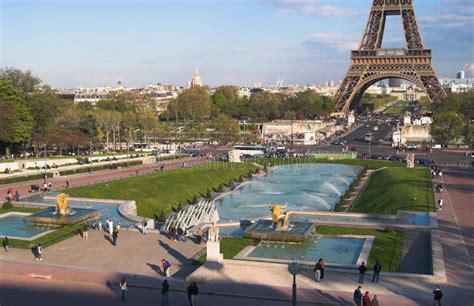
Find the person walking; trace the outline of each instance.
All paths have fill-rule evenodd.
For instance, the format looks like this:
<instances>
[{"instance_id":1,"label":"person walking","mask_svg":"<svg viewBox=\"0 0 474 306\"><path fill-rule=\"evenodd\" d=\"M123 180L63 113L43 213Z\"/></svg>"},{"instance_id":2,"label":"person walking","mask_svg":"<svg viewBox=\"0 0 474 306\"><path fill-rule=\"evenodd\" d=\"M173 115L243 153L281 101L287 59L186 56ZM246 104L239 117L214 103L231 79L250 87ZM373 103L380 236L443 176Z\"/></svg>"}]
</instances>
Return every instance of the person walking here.
<instances>
[{"instance_id":1,"label":"person walking","mask_svg":"<svg viewBox=\"0 0 474 306\"><path fill-rule=\"evenodd\" d=\"M367 266L366 268L365 262L361 262L363 263L359 266L358 271L359 269L359 283L362 284L364 283L364 279L366 271L367 271Z\"/></svg>"},{"instance_id":2,"label":"person walking","mask_svg":"<svg viewBox=\"0 0 474 306\"><path fill-rule=\"evenodd\" d=\"M103 230L102 225L102 224L101 220L98 221L98 225L97 229L98 231L102 231Z\"/></svg>"},{"instance_id":3,"label":"person walking","mask_svg":"<svg viewBox=\"0 0 474 306\"><path fill-rule=\"evenodd\" d=\"M112 219L109 219L108 224L109 234L112 235L114 230L113 221Z\"/></svg>"},{"instance_id":4,"label":"person walking","mask_svg":"<svg viewBox=\"0 0 474 306\"><path fill-rule=\"evenodd\" d=\"M198 293L199 291L196 283L194 282L190 284L187 289L188 299L190 306L197 306L198 304Z\"/></svg>"},{"instance_id":5,"label":"person walking","mask_svg":"<svg viewBox=\"0 0 474 306\"><path fill-rule=\"evenodd\" d=\"M167 280L165 279L162 283L162 287L161 291L162 297L162 306L169 305L169 295L168 297L169 289L169 284Z\"/></svg>"},{"instance_id":6,"label":"person walking","mask_svg":"<svg viewBox=\"0 0 474 306\"><path fill-rule=\"evenodd\" d=\"M377 259L373 267L373 273L372 282L379 282L379 277L382 267L381 263L380 263L379 259Z\"/></svg>"},{"instance_id":7,"label":"person walking","mask_svg":"<svg viewBox=\"0 0 474 306\"><path fill-rule=\"evenodd\" d=\"M117 245L118 233L118 229L114 229L112 235L114 247L115 246Z\"/></svg>"},{"instance_id":8,"label":"person walking","mask_svg":"<svg viewBox=\"0 0 474 306\"><path fill-rule=\"evenodd\" d=\"M18 190L16 191L15 192L15 201L18 202L20 201L20 194Z\"/></svg>"},{"instance_id":9,"label":"person walking","mask_svg":"<svg viewBox=\"0 0 474 306\"><path fill-rule=\"evenodd\" d=\"M36 260L42 261L42 248L41 244L36 244L36 256L37 254Z\"/></svg>"},{"instance_id":10,"label":"person walking","mask_svg":"<svg viewBox=\"0 0 474 306\"><path fill-rule=\"evenodd\" d=\"M321 264L321 279L324 279L325 263L323 259L321 257L320 260L319 260Z\"/></svg>"},{"instance_id":11,"label":"person walking","mask_svg":"<svg viewBox=\"0 0 474 306\"><path fill-rule=\"evenodd\" d=\"M162 264L162 269L164 276L169 277L170 275L170 270L171 266L170 262L164 259L163 258L161 262Z\"/></svg>"},{"instance_id":12,"label":"person walking","mask_svg":"<svg viewBox=\"0 0 474 306\"><path fill-rule=\"evenodd\" d=\"M184 232L184 231L182 227L180 225L177 230L177 240L180 241L184 241L184 236L183 238Z\"/></svg>"},{"instance_id":13,"label":"person walking","mask_svg":"<svg viewBox=\"0 0 474 306\"><path fill-rule=\"evenodd\" d=\"M83 226L83 239L86 239L87 241L88 237L88 225L85 223Z\"/></svg>"},{"instance_id":14,"label":"person walking","mask_svg":"<svg viewBox=\"0 0 474 306\"><path fill-rule=\"evenodd\" d=\"M372 306L379 306L379 302L377 296L378 295L374 295L372 301Z\"/></svg>"},{"instance_id":15,"label":"person walking","mask_svg":"<svg viewBox=\"0 0 474 306\"><path fill-rule=\"evenodd\" d=\"M321 263L321 258L316 264L314 269L313 270L315 273L315 278L316 282L320 282L321 276L321 268L322 270Z\"/></svg>"},{"instance_id":16,"label":"person walking","mask_svg":"<svg viewBox=\"0 0 474 306\"><path fill-rule=\"evenodd\" d=\"M202 242L202 235L203 233L201 228L199 226L198 229L197 229L195 234L196 238L196 242L199 244L203 243Z\"/></svg>"},{"instance_id":17,"label":"person walking","mask_svg":"<svg viewBox=\"0 0 474 306\"><path fill-rule=\"evenodd\" d=\"M70 185L70 183L67 179L66 184L66 189L68 189Z\"/></svg>"},{"instance_id":18,"label":"person walking","mask_svg":"<svg viewBox=\"0 0 474 306\"><path fill-rule=\"evenodd\" d=\"M362 298L362 293L360 289L363 288L360 286L359 285L355 291L354 290L353 299L356 306L361 306Z\"/></svg>"},{"instance_id":19,"label":"person walking","mask_svg":"<svg viewBox=\"0 0 474 306\"><path fill-rule=\"evenodd\" d=\"M442 210L443 204L443 199L440 197L438 201L438 206L439 210Z\"/></svg>"},{"instance_id":20,"label":"person walking","mask_svg":"<svg viewBox=\"0 0 474 306\"><path fill-rule=\"evenodd\" d=\"M7 252L8 254L9 250L9 240L7 236L6 235L3 241L3 247L6 253Z\"/></svg>"},{"instance_id":21,"label":"person walking","mask_svg":"<svg viewBox=\"0 0 474 306\"><path fill-rule=\"evenodd\" d=\"M439 286L440 285L436 285L434 290L433 293L434 297L433 306L441 306L441 301L443 297L443 294Z\"/></svg>"},{"instance_id":22,"label":"person walking","mask_svg":"<svg viewBox=\"0 0 474 306\"><path fill-rule=\"evenodd\" d=\"M142 233L145 235L147 235L147 224L148 226L147 219L145 218L143 218L142 223Z\"/></svg>"},{"instance_id":23,"label":"person walking","mask_svg":"<svg viewBox=\"0 0 474 306\"><path fill-rule=\"evenodd\" d=\"M370 299L369 291L366 291L364 296L363 297L362 302L363 306L371 306L372 304L371 297Z\"/></svg>"},{"instance_id":24,"label":"person walking","mask_svg":"<svg viewBox=\"0 0 474 306\"><path fill-rule=\"evenodd\" d=\"M121 297L122 301L126 301L127 300L127 296L126 298L128 288L127 286L126 277L122 278L121 283L120 281Z\"/></svg>"}]
</instances>

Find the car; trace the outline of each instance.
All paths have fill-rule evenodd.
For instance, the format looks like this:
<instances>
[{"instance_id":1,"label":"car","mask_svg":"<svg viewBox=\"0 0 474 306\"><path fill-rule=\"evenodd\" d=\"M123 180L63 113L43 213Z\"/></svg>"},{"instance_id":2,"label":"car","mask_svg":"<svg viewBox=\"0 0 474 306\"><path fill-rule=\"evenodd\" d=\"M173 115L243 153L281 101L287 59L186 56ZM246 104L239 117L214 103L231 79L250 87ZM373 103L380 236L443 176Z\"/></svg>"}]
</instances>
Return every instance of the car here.
<instances>
[{"instance_id":1,"label":"car","mask_svg":"<svg viewBox=\"0 0 474 306\"><path fill-rule=\"evenodd\" d=\"M441 144L434 144L432 147L432 149L441 149L442 148Z\"/></svg>"},{"instance_id":2,"label":"car","mask_svg":"<svg viewBox=\"0 0 474 306\"><path fill-rule=\"evenodd\" d=\"M410 144L406 146L407 150L411 151L415 151L417 149L416 145L412 144Z\"/></svg>"},{"instance_id":3,"label":"car","mask_svg":"<svg viewBox=\"0 0 474 306\"><path fill-rule=\"evenodd\" d=\"M378 131L379 130L378 126L374 126L373 129L374 131Z\"/></svg>"}]
</instances>

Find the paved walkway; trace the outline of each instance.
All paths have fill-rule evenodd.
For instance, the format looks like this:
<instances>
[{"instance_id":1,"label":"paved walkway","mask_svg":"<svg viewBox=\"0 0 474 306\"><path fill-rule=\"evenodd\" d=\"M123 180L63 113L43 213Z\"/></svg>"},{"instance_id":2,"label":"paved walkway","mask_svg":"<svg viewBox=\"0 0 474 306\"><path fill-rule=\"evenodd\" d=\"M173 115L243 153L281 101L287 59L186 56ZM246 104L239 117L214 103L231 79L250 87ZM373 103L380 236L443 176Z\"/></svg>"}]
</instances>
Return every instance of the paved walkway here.
<instances>
[{"instance_id":1,"label":"paved walkway","mask_svg":"<svg viewBox=\"0 0 474 306\"><path fill-rule=\"evenodd\" d=\"M151 173L159 170L160 165L164 165L164 171L181 167L183 162L188 166L207 163L211 161L211 160L200 158L184 158L184 159L164 161L151 164L147 164L136 166L132 166L128 168L123 168L119 170L106 170L93 172L91 173L79 174L48 179L48 181L52 183L54 189L58 189L62 188L66 185L66 181L69 181L71 187L82 185L92 184L100 182L114 180L128 177L136 174L137 169L139 175ZM23 182L14 184L0 185L0 195L2 199L6 196L8 188L12 187L14 191L18 190L22 196L28 195L28 191L30 188L31 184L37 184L42 186L44 180L35 180L33 181Z\"/></svg>"}]
</instances>

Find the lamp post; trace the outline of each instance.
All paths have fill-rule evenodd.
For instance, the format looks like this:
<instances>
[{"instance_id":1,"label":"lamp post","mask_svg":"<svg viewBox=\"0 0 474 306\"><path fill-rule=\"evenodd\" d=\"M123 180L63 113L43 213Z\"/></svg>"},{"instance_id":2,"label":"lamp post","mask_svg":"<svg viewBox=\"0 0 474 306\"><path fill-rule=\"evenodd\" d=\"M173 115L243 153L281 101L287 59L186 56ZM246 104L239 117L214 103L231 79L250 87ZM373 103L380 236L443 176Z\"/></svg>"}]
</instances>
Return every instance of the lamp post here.
<instances>
[{"instance_id":1,"label":"lamp post","mask_svg":"<svg viewBox=\"0 0 474 306\"><path fill-rule=\"evenodd\" d=\"M300 265L296 262L294 261L289 264L288 269L291 275L292 273L293 277L292 294L292 306L296 306L297 296L297 291L296 293L297 288L296 281L296 275L299 273L300 269Z\"/></svg>"}]
</instances>

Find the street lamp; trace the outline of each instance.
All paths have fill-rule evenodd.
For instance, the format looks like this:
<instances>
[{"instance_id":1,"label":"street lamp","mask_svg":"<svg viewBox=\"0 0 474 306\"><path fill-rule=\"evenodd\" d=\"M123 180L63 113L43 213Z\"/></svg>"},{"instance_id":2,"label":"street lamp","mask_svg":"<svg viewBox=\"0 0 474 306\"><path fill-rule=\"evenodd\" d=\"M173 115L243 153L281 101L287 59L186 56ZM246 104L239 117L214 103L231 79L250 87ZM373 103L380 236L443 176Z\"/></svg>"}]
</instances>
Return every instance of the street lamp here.
<instances>
[{"instance_id":1,"label":"street lamp","mask_svg":"<svg viewBox=\"0 0 474 306\"><path fill-rule=\"evenodd\" d=\"M300 270L300 265L296 262L294 261L289 264L288 269L291 275L292 273L293 277L292 294L292 306L296 306L297 295L296 288L297 290L296 281L296 276L299 272Z\"/></svg>"}]
</instances>

